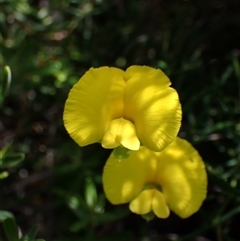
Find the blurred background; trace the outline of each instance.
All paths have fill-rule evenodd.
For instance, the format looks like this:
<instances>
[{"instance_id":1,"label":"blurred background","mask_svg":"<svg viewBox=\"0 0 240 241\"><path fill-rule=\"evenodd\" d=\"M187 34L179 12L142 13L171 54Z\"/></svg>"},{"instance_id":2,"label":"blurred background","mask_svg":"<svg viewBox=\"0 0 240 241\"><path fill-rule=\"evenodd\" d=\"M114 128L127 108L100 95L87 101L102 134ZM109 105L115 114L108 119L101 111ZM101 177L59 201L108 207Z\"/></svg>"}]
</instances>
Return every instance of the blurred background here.
<instances>
[{"instance_id":1,"label":"blurred background","mask_svg":"<svg viewBox=\"0 0 240 241\"><path fill-rule=\"evenodd\" d=\"M165 241L173 240L204 241L240 241L240 235L240 65L240 1L236 0L174 0L110 0L1 0L0 18L1 70L1 161L0 174L1 196L0 230L1 240L18 241L16 233L17 228L26 241L40 240L55 241ZM71 87L90 67L113 66L124 69L135 64L161 68L171 79L172 87L178 90L183 109L182 126L179 135L185 138L193 144L205 161L208 174L208 195L199 212L184 220L171 213L170 217L165 220L158 219L148 222L128 210L128 204L116 206L111 205L104 196L101 179L103 167L110 152L97 144L81 148L68 135L64 127L62 118L64 105Z\"/></svg>"}]
</instances>

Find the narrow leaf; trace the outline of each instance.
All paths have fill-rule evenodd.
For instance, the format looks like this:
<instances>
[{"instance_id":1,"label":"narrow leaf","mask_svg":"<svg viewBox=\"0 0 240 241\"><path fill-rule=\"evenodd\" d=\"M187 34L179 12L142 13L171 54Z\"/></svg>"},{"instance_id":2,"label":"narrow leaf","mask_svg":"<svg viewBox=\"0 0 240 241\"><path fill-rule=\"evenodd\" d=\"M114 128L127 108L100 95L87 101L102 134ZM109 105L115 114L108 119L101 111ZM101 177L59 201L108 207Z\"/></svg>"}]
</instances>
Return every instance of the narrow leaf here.
<instances>
[{"instance_id":1,"label":"narrow leaf","mask_svg":"<svg viewBox=\"0 0 240 241\"><path fill-rule=\"evenodd\" d=\"M10 241L16 241L20 240L18 238L18 228L16 224L14 219L12 218L6 218L3 222L3 224L4 230L9 240Z\"/></svg>"},{"instance_id":2,"label":"narrow leaf","mask_svg":"<svg viewBox=\"0 0 240 241\"><path fill-rule=\"evenodd\" d=\"M0 211L0 222L3 222L5 219L10 218L14 218L14 215L11 213L7 211L1 210Z\"/></svg>"}]
</instances>

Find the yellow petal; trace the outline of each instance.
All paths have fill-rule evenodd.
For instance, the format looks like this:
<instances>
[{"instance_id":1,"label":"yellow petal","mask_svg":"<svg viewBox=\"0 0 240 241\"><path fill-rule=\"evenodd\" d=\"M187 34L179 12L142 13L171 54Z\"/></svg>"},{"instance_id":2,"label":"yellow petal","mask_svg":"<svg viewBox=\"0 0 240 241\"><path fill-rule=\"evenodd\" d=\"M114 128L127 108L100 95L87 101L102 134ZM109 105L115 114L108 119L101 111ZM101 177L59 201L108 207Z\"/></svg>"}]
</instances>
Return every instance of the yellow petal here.
<instances>
[{"instance_id":1,"label":"yellow petal","mask_svg":"<svg viewBox=\"0 0 240 241\"><path fill-rule=\"evenodd\" d=\"M152 188L154 189L148 189L144 190L132 201L130 203L129 207L132 212L142 215L146 214L153 210L153 211L157 217L162 218L166 218L170 215L170 211L166 203L165 198L162 193L157 190L158 189Z\"/></svg>"},{"instance_id":2,"label":"yellow petal","mask_svg":"<svg viewBox=\"0 0 240 241\"><path fill-rule=\"evenodd\" d=\"M154 151L161 151L174 140L179 130L181 122L182 114L178 94L174 89L169 87L171 83L166 75L160 70L145 66L132 66L125 72L125 78L127 82L125 101L125 108L124 117L134 123L138 137L143 145Z\"/></svg>"},{"instance_id":3,"label":"yellow petal","mask_svg":"<svg viewBox=\"0 0 240 241\"><path fill-rule=\"evenodd\" d=\"M124 94L126 83L124 79L124 72L116 68L102 67L97 69L92 68L84 74L80 80L73 87L70 92L67 100L65 106L63 118L65 127L70 135L81 147L101 140L105 131L111 120L122 117L123 113L124 98Z\"/></svg>"},{"instance_id":4,"label":"yellow petal","mask_svg":"<svg viewBox=\"0 0 240 241\"><path fill-rule=\"evenodd\" d=\"M118 160L111 154L105 165L103 173L103 185L105 193L109 201L114 204L120 204L129 202L139 194L143 189L146 183L151 183L154 179L154 174L157 167L156 157L152 156L152 152L148 152L150 151L145 148L141 147L139 151L132 151L128 159Z\"/></svg>"},{"instance_id":5,"label":"yellow petal","mask_svg":"<svg viewBox=\"0 0 240 241\"><path fill-rule=\"evenodd\" d=\"M169 207L167 205L166 200L164 196L161 192L156 189L155 190L152 202L152 209L157 217L162 218L164 218L163 219L168 217L170 213Z\"/></svg>"},{"instance_id":6,"label":"yellow petal","mask_svg":"<svg viewBox=\"0 0 240 241\"><path fill-rule=\"evenodd\" d=\"M112 120L102 140L102 146L105 148L113 148L117 147L122 144L122 146L126 147L127 149L134 150L138 150L140 146L140 143L136 135L136 131L134 125L129 121L122 118L118 119Z\"/></svg>"},{"instance_id":7,"label":"yellow petal","mask_svg":"<svg viewBox=\"0 0 240 241\"><path fill-rule=\"evenodd\" d=\"M161 187L167 203L171 210L175 212L178 215L183 218L187 218L198 210L206 197L207 179L205 167L203 162L200 156L196 150L187 141L180 138L176 138L169 146L162 151L163 152L158 153L159 159L155 180Z\"/></svg>"},{"instance_id":8,"label":"yellow petal","mask_svg":"<svg viewBox=\"0 0 240 241\"><path fill-rule=\"evenodd\" d=\"M130 202L129 209L134 213L142 215L149 213L152 209L152 201L154 193L154 189L145 189L147 190L143 190L135 199Z\"/></svg>"}]
</instances>

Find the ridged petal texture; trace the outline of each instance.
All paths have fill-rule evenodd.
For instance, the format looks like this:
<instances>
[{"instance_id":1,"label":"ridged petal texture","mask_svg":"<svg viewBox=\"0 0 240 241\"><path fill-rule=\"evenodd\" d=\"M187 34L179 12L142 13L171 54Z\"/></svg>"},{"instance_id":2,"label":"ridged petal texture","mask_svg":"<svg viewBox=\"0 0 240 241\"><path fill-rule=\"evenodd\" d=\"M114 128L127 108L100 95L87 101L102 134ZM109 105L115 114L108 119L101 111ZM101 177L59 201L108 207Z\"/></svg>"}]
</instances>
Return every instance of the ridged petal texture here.
<instances>
[{"instance_id":1,"label":"ridged petal texture","mask_svg":"<svg viewBox=\"0 0 240 241\"><path fill-rule=\"evenodd\" d=\"M154 151L160 151L173 141L179 131L182 115L178 94L173 88L169 87L171 83L168 78L160 69L156 69L146 66L132 66L127 69L125 74L127 81L125 103L125 111L126 119L132 120L136 128L138 137L143 145Z\"/></svg>"},{"instance_id":2,"label":"ridged petal texture","mask_svg":"<svg viewBox=\"0 0 240 241\"><path fill-rule=\"evenodd\" d=\"M168 208L183 218L187 218L198 210L206 197L207 178L206 173L205 166L200 156L190 143L180 138L176 138L172 143L161 152L153 152L144 147L140 147L139 151L133 151L128 159L119 161L111 155L105 164L103 175L103 182L104 190L109 201L114 204L121 204L130 202L130 210L138 214L145 214L151 210L155 213L157 217L164 218L168 217L169 213ZM147 184L151 184L151 188L146 188Z\"/></svg>"},{"instance_id":3,"label":"ridged petal texture","mask_svg":"<svg viewBox=\"0 0 240 241\"><path fill-rule=\"evenodd\" d=\"M109 125L107 130L102 140L102 146L105 148L115 148L119 146L120 145L124 146L126 148L133 150L138 150L140 146L140 142L137 137L135 128L133 124L129 121L122 118L118 119L116 119L112 121Z\"/></svg>"},{"instance_id":4,"label":"ridged petal texture","mask_svg":"<svg viewBox=\"0 0 240 241\"><path fill-rule=\"evenodd\" d=\"M158 181L158 184L162 186L162 191L171 210L176 213L179 217L185 218L191 215L197 211L200 207L203 201L206 197L207 177L204 163L201 158L198 152L194 149L190 143L185 140L179 138L175 138L177 139L169 145L163 152L159 153L159 160L158 168L156 172L156 179L154 179Z\"/></svg>"},{"instance_id":5,"label":"ridged petal texture","mask_svg":"<svg viewBox=\"0 0 240 241\"><path fill-rule=\"evenodd\" d=\"M180 128L182 112L177 92L173 88L169 87L171 83L165 74L160 70L145 66L131 66L125 72L117 68L102 67L98 68L92 68L83 75L79 82L74 85L70 92L65 105L63 118L66 129L70 135L81 147L96 142L102 142L102 146L106 148L114 148L121 145L128 149L133 150L139 149L140 143L153 151L161 151L170 143L174 140Z\"/></svg>"},{"instance_id":6,"label":"ridged petal texture","mask_svg":"<svg viewBox=\"0 0 240 241\"><path fill-rule=\"evenodd\" d=\"M80 81L75 84L71 90L65 105L64 113L63 117L65 126L70 135L80 146L84 146L90 144L101 141L106 130L111 120L122 117L123 113L124 99L124 95L126 84L124 77L124 71L116 68L102 67L100 68L92 68L84 74Z\"/></svg>"}]
</instances>

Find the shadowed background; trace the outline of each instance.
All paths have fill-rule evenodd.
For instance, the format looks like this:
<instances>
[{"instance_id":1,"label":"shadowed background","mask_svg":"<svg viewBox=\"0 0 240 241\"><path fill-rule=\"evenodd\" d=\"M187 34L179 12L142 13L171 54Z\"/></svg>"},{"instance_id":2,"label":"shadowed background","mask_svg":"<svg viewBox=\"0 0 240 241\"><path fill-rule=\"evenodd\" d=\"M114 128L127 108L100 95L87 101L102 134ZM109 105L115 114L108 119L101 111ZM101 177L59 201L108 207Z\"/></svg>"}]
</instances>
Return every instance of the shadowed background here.
<instances>
[{"instance_id":1,"label":"shadowed background","mask_svg":"<svg viewBox=\"0 0 240 241\"><path fill-rule=\"evenodd\" d=\"M0 17L1 31L0 39L1 47L1 82L5 85L7 75L4 71L4 66L8 65L12 72L12 82L1 109L1 149L8 145L9 156L14 158L4 159L0 170L1 176L1 209L11 212L15 217L18 226L24 234L35 225L39 225L37 237L52 241L96 241L165 241L169 240L220 241L239 241L240 205L240 108L239 100L240 84L240 16L240 2L236 0L185 1L141 0L137 1L117 0L110 1L102 0L41 0L35 1L19 0L1 1ZM148 223L139 216L129 212L128 205L113 206L104 198L101 177L104 164L111 151L102 149L99 143L81 148L70 138L63 126L62 115L65 101L71 87L89 68L107 65L125 69L133 64L150 66L162 69L171 79L172 87L178 90L183 109L182 126L179 135L192 143L206 162L209 182L207 198L199 212L184 220L173 214L166 220L156 219ZM2 240L7 240L1 223L0 228ZM20 158L23 152L26 158Z\"/></svg>"}]
</instances>

